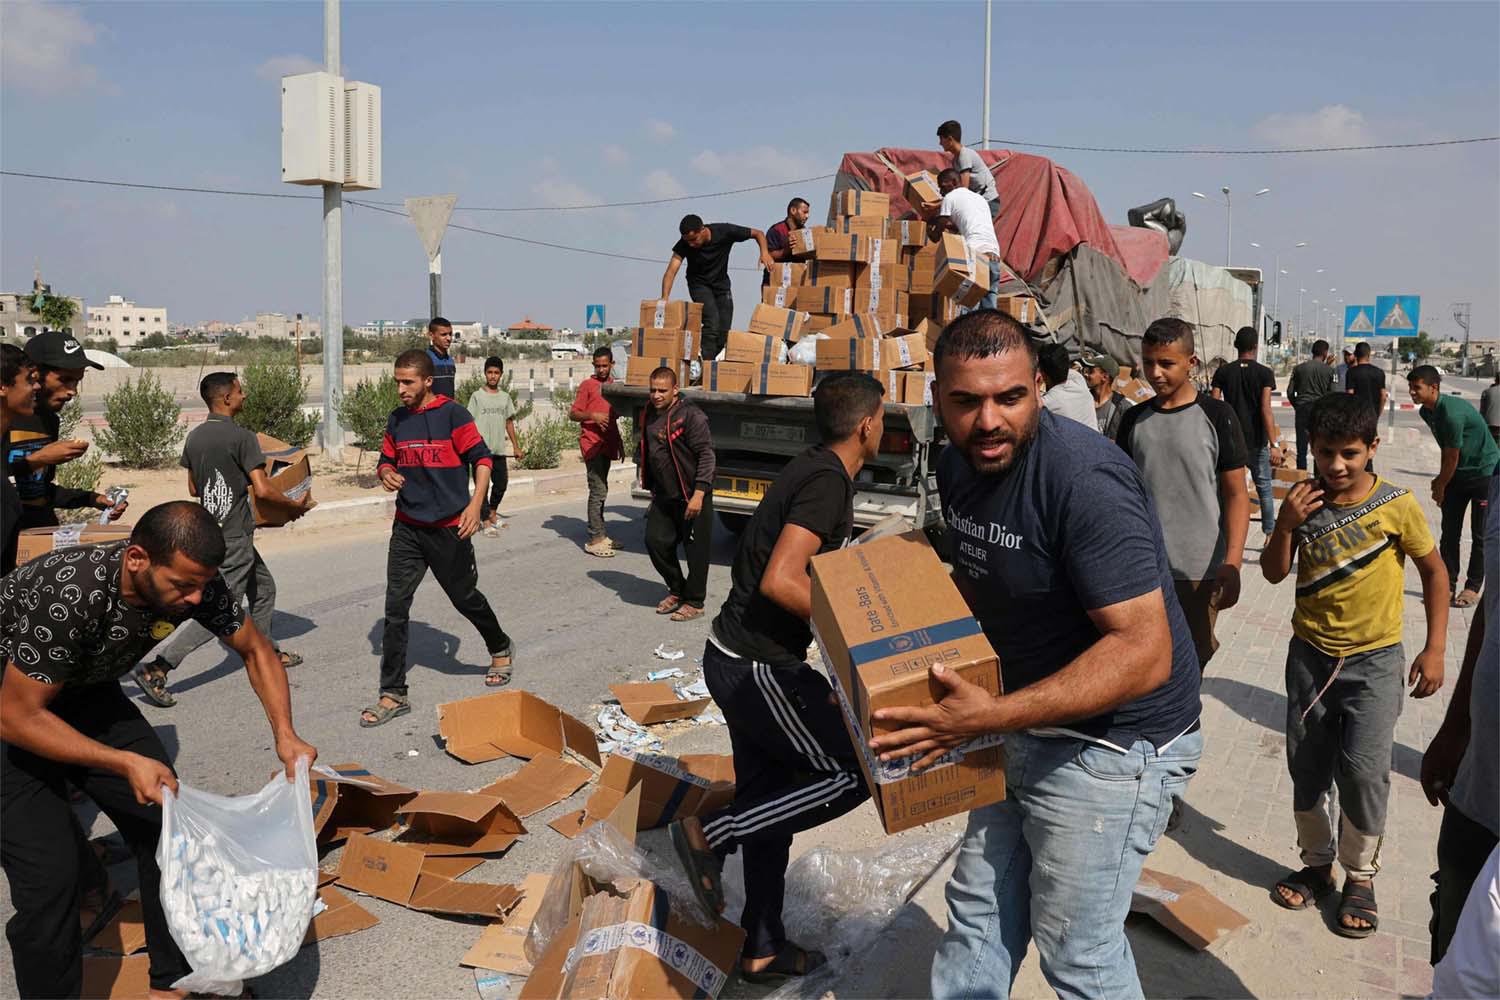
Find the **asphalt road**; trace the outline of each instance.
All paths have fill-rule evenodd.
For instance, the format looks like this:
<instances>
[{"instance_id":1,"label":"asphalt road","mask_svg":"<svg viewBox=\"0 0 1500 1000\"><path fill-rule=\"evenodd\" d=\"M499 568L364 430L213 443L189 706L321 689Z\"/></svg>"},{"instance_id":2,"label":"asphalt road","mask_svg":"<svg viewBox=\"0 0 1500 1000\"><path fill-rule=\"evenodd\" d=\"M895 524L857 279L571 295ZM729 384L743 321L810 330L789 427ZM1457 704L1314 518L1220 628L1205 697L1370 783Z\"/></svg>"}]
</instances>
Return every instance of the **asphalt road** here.
<instances>
[{"instance_id":1,"label":"asphalt road","mask_svg":"<svg viewBox=\"0 0 1500 1000\"><path fill-rule=\"evenodd\" d=\"M360 729L357 713L376 696L388 527L378 524L351 529L327 529L277 540L269 533L261 548L278 582L277 638L307 659L290 674L296 727L328 764L359 760L380 775L415 788L442 790L474 790L518 769L518 759L468 766L446 755L437 743L437 703L484 693L485 646L429 578L416 594L410 643L412 713L377 729ZM674 625L652 611L665 592L642 549L643 508L618 489L608 512L610 533L625 550L611 560L584 554L584 497L580 492L517 511L499 539L477 538L482 588L518 647L515 687L527 689L592 724L611 683L644 679L647 671L669 665L652 655L656 645L670 640L688 651L677 664L694 671L709 620ZM479 924L431 915L360 897L382 923L370 929L303 949L292 963L256 982L257 995L280 997L475 997L473 973L457 963L481 933ZM265 719L237 661L212 645L195 653L172 680L178 706L163 710L136 699L175 757L182 781L222 794L244 794L259 788L277 765ZM504 856L488 861L465 880L518 881L530 871L550 872L566 843L546 822L581 807L593 786L525 821L530 832ZM727 732L720 726L689 728L667 744L670 752L728 752ZM735 538L723 532L715 540L708 602L715 609L725 594ZM0 977L0 996L16 996L8 953ZM114 867L116 882L134 884L133 864ZM8 889L0 879L0 920L11 917ZM93 836L108 831L107 821L94 821Z\"/></svg>"}]
</instances>

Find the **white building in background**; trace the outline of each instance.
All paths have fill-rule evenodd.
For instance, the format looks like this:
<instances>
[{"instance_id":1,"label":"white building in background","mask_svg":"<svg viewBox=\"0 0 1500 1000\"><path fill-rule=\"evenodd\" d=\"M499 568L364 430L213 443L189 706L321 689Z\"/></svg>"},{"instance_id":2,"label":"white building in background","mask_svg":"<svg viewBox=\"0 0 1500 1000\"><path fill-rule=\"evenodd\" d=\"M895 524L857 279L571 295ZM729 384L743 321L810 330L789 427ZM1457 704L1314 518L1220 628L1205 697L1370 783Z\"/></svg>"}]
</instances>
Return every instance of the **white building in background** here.
<instances>
[{"instance_id":1,"label":"white building in background","mask_svg":"<svg viewBox=\"0 0 1500 1000\"><path fill-rule=\"evenodd\" d=\"M295 341L297 335L298 319L297 313L290 316L280 312L258 312L253 320L244 322L240 326L247 336L259 339L273 339L285 342ZM300 321L302 339L316 338L320 336L320 325L318 321L303 314Z\"/></svg>"},{"instance_id":2,"label":"white building in background","mask_svg":"<svg viewBox=\"0 0 1500 1000\"><path fill-rule=\"evenodd\" d=\"M169 331L166 308L162 307L151 307L141 306L118 295L109 295L105 304L87 308L87 321L88 337L95 339L112 339L122 348L134 347L150 334L157 333L166 336Z\"/></svg>"},{"instance_id":3,"label":"white building in background","mask_svg":"<svg viewBox=\"0 0 1500 1000\"><path fill-rule=\"evenodd\" d=\"M0 336L10 336L26 339L44 331L45 325L42 320L31 311L33 293L0 293ZM83 330L86 313L84 301L80 298L70 296L75 308L75 317L68 329L77 336Z\"/></svg>"}]
</instances>

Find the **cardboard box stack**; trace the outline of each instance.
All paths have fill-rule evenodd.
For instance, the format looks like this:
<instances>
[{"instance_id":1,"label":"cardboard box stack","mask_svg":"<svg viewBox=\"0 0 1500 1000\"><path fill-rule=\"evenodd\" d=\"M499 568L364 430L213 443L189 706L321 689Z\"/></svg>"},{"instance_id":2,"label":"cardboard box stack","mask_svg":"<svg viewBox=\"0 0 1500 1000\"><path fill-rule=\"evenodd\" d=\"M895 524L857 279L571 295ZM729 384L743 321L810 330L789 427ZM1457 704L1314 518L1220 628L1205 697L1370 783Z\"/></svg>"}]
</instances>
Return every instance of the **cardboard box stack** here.
<instances>
[{"instance_id":1,"label":"cardboard box stack","mask_svg":"<svg viewBox=\"0 0 1500 1000\"><path fill-rule=\"evenodd\" d=\"M632 335L630 360L626 372L626 385L648 386L651 372L660 366L677 369L679 384L687 385L691 362L701 356L702 308L701 303L666 300L642 300L640 312L640 326Z\"/></svg>"}]
</instances>

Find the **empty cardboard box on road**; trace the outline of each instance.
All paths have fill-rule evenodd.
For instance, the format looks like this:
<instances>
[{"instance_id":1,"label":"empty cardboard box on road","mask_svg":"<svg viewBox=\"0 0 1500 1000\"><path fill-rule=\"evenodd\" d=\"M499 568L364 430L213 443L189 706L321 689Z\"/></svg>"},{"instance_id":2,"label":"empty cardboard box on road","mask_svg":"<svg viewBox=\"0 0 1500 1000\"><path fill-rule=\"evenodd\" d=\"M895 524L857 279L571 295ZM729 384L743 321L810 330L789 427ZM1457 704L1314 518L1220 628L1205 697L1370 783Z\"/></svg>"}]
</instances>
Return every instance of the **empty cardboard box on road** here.
<instances>
[{"instance_id":1,"label":"empty cardboard box on road","mask_svg":"<svg viewBox=\"0 0 1500 1000\"><path fill-rule=\"evenodd\" d=\"M610 684L610 690L618 700L626 715L641 725L650 725L695 716L708 706L710 698L678 700L672 683L667 681Z\"/></svg>"},{"instance_id":2,"label":"empty cardboard box on road","mask_svg":"<svg viewBox=\"0 0 1500 1000\"><path fill-rule=\"evenodd\" d=\"M700 816L727 805L733 798L735 784L732 758L728 755L687 755L677 758L661 755L622 751L612 754L583 810L559 818L550 824L553 829L570 838L611 815L622 803L631 789L639 788L639 806L635 821L636 829L653 829L687 816Z\"/></svg>"},{"instance_id":3,"label":"empty cardboard box on road","mask_svg":"<svg viewBox=\"0 0 1500 1000\"><path fill-rule=\"evenodd\" d=\"M752 377L756 366L748 362L726 361L707 362L704 366L701 388L708 391L746 393L750 391Z\"/></svg>"},{"instance_id":4,"label":"empty cardboard box on road","mask_svg":"<svg viewBox=\"0 0 1500 1000\"><path fill-rule=\"evenodd\" d=\"M258 443L266 460L264 468L270 480L271 487L280 491L292 500L299 500L312 490L312 475L309 457L305 451L266 434L257 434ZM257 527L282 526L290 521L290 515L278 508L261 509L257 506L253 489L248 494Z\"/></svg>"},{"instance_id":5,"label":"empty cardboard box on road","mask_svg":"<svg viewBox=\"0 0 1500 1000\"><path fill-rule=\"evenodd\" d=\"M318 895L326 909L316 914L310 923L304 938L304 944L311 943L357 932L379 924L379 919L351 898L330 884L319 888Z\"/></svg>"},{"instance_id":6,"label":"empty cardboard box on road","mask_svg":"<svg viewBox=\"0 0 1500 1000\"><path fill-rule=\"evenodd\" d=\"M359 762L313 766L310 786L314 824L319 845L326 845L342 840L353 834L377 832L388 829L396 823L396 811L419 792L374 775Z\"/></svg>"},{"instance_id":7,"label":"empty cardboard box on road","mask_svg":"<svg viewBox=\"0 0 1500 1000\"><path fill-rule=\"evenodd\" d=\"M439 857L499 853L509 848L527 830L520 819L501 798L493 795L469 792L423 791L406 803L397 812L408 824L399 837L400 844L418 849L426 855Z\"/></svg>"},{"instance_id":8,"label":"empty cardboard box on road","mask_svg":"<svg viewBox=\"0 0 1500 1000\"><path fill-rule=\"evenodd\" d=\"M517 690L501 692L440 704L438 708L440 734L450 755L469 764L483 763L507 756L530 758L546 753L560 756L568 749L597 764L601 763L595 732L584 723L529 692Z\"/></svg>"},{"instance_id":9,"label":"empty cardboard box on road","mask_svg":"<svg viewBox=\"0 0 1500 1000\"><path fill-rule=\"evenodd\" d=\"M665 300L642 300L641 305L639 326L646 328L675 329L686 329L698 334L702 332L702 304L696 302Z\"/></svg>"},{"instance_id":10,"label":"empty cardboard box on road","mask_svg":"<svg viewBox=\"0 0 1500 1000\"><path fill-rule=\"evenodd\" d=\"M998 801L1005 797L1004 755L997 736L983 736L948 753L935 765L917 774L910 771L911 758L882 763L866 745L870 736L901 727L875 724L871 713L884 707L933 705L936 697L929 667L939 663L992 694L1000 694L999 660L941 562L919 530L813 557L812 563L812 622L883 827L890 834Z\"/></svg>"},{"instance_id":11,"label":"empty cardboard box on road","mask_svg":"<svg viewBox=\"0 0 1500 1000\"><path fill-rule=\"evenodd\" d=\"M781 339L794 340L800 336L804 313L793 309L779 308L762 303L756 305L752 311L748 329L752 333Z\"/></svg>"},{"instance_id":12,"label":"empty cardboard box on road","mask_svg":"<svg viewBox=\"0 0 1500 1000\"><path fill-rule=\"evenodd\" d=\"M502 778L479 790L479 794L500 798L514 815L524 819L569 797L591 779L593 773L588 768L550 753L537 754L514 774Z\"/></svg>"},{"instance_id":13,"label":"empty cardboard box on road","mask_svg":"<svg viewBox=\"0 0 1500 1000\"><path fill-rule=\"evenodd\" d=\"M697 334L686 330L675 330L656 328L639 328L634 333L631 340L631 354L635 356L672 358L676 360L690 360L697 357L701 345Z\"/></svg>"},{"instance_id":14,"label":"empty cardboard box on road","mask_svg":"<svg viewBox=\"0 0 1500 1000\"><path fill-rule=\"evenodd\" d=\"M340 885L408 908L430 912L493 918L499 913L507 912L521 899L520 890L513 885L455 881L458 877L482 863L478 858L427 857L416 847L378 840L364 835L354 835L349 838L340 862L338 881Z\"/></svg>"},{"instance_id":15,"label":"empty cardboard box on road","mask_svg":"<svg viewBox=\"0 0 1500 1000\"><path fill-rule=\"evenodd\" d=\"M488 969L516 976L528 976L533 968L524 951L524 943L530 927L540 907L551 878L550 874L532 873L520 883L521 899L501 922L488 925L475 943L460 960L461 965L475 968Z\"/></svg>"},{"instance_id":16,"label":"empty cardboard box on road","mask_svg":"<svg viewBox=\"0 0 1500 1000\"><path fill-rule=\"evenodd\" d=\"M1180 877L1144 868L1132 893L1130 910L1150 917L1194 948L1204 950L1221 936L1250 923L1247 918L1217 898L1202 885Z\"/></svg>"},{"instance_id":17,"label":"empty cardboard box on road","mask_svg":"<svg viewBox=\"0 0 1500 1000\"><path fill-rule=\"evenodd\" d=\"M752 332L730 330L727 335L723 357L725 361L754 364L769 363L783 363L786 355L784 343L780 338Z\"/></svg>"},{"instance_id":18,"label":"empty cardboard box on road","mask_svg":"<svg viewBox=\"0 0 1500 1000\"><path fill-rule=\"evenodd\" d=\"M829 217L850 216L873 216L883 218L890 214L890 199L888 194L868 190L848 189L832 194Z\"/></svg>"},{"instance_id":19,"label":"empty cardboard box on road","mask_svg":"<svg viewBox=\"0 0 1500 1000\"><path fill-rule=\"evenodd\" d=\"M80 545L88 545L127 540L130 536L133 526L116 524L100 525L93 523L77 523L66 525L24 529L18 533L17 566L53 551Z\"/></svg>"}]
</instances>

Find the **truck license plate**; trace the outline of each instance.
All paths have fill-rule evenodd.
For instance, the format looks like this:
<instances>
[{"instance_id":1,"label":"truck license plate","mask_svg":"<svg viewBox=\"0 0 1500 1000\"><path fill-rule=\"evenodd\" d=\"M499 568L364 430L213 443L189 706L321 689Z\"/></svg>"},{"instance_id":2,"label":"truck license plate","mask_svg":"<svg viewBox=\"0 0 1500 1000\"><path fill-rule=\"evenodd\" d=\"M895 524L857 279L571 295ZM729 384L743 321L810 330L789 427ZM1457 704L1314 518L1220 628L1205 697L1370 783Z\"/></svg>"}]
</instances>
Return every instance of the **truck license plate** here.
<instances>
[{"instance_id":1,"label":"truck license plate","mask_svg":"<svg viewBox=\"0 0 1500 1000\"><path fill-rule=\"evenodd\" d=\"M805 427L748 421L741 423L741 436L748 439L800 443L805 441Z\"/></svg>"},{"instance_id":2,"label":"truck license plate","mask_svg":"<svg viewBox=\"0 0 1500 1000\"><path fill-rule=\"evenodd\" d=\"M772 481L768 480L738 477L718 477L715 484L714 496L760 501Z\"/></svg>"}]
</instances>

